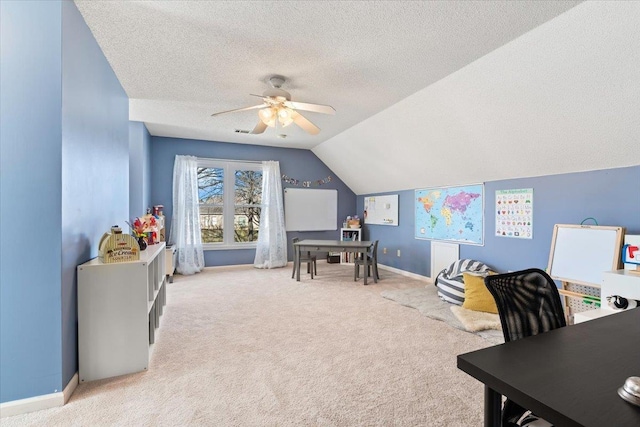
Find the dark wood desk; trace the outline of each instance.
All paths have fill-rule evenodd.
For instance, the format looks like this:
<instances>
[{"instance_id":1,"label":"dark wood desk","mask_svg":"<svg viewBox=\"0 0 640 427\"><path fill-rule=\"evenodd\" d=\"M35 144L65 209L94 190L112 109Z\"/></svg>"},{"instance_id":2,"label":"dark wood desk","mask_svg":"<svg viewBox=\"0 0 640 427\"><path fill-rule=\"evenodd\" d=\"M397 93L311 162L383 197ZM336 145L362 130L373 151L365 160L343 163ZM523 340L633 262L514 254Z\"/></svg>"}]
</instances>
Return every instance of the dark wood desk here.
<instances>
[{"instance_id":1,"label":"dark wood desk","mask_svg":"<svg viewBox=\"0 0 640 427\"><path fill-rule=\"evenodd\" d=\"M300 255L302 251L321 252L330 252L334 251L345 252L351 252L361 254L365 254L374 242L368 241L350 241L328 240L303 240L294 243L295 253L294 261L297 271L296 280L300 282ZM364 285L367 285L368 269L364 267Z\"/></svg>"},{"instance_id":2,"label":"dark wood desk","mask_svg":"<svg viewBox=\"0 0 640 427\"><path fill-rule=\"evenodd\" d=\"M485 384L485 426L500 426L500 395L504 395L558 427L569 426L600 427L640 427L640 408L628 403L618 396L617 390L629 376L640 376L640 309L633 309L621 313L558 329L535 336L457 356L457 367Z\"/></svg>"}]
</instances>

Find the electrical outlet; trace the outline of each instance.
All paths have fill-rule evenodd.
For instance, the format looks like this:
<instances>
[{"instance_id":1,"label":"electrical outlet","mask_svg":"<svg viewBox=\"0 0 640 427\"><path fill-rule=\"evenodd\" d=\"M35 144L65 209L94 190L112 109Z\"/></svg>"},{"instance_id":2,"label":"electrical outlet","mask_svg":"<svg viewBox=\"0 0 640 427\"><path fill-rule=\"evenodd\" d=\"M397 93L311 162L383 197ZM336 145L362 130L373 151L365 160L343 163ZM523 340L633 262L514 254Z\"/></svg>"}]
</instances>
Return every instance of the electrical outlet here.
<instances>
[{"instance_id":1,"label":"electrical outlet","mask_svg":"<svg viewBox=\"0 0 640 427\"><path fill-rule=\"evenodd\" d=\"M383 254L387 254L387 248L385 248L387 247L383 248Z\"/></svg>"},{"instance_id":2,"label":"electrical outlet","mask_svg":"<svg viewBox=\"0 0 640 427\"><path fill-rule=\"evenodd\" d=\"M397 257L400 257L401 256L401 252L399 248L397 251Z\"/></svg>"}]
</instances>

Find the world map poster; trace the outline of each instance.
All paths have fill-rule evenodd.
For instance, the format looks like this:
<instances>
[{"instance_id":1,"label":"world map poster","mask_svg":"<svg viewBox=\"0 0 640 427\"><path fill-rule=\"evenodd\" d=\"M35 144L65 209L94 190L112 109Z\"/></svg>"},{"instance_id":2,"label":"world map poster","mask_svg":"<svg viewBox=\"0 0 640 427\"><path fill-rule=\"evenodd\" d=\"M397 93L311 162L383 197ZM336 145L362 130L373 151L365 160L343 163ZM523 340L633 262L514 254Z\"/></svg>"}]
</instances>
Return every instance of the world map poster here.
<instances>
[{"instance_id":1,"label":"world map poster","mask_svg":"<svg viewBox=\"0 0 640 427\"><path fill-rule=\"evenodd\" d=\"M415 190L415 238L450 241L461 243L477 245L483 245L484 225L484 184L463 186L434 188Z\"/></svg>"}]
</instances>

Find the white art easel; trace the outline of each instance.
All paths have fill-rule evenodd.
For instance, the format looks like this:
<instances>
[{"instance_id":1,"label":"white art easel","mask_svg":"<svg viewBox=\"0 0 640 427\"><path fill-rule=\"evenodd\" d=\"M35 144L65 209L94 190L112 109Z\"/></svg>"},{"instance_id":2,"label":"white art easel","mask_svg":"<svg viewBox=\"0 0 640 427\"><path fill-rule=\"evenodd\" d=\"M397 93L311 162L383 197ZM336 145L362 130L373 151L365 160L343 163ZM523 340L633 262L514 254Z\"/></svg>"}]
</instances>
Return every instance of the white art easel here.
<instances>
[{"instance_id":1,"label":"white art easel","mask_svg":"<svg viewBox=\"0 0 640 427\"><path fill-rule=\"evenodd\" d=\"M550 276L554 279L562 282L562 289L558 290L564 297L565 314L570 315L572 311L576 312L594 309L594 297L600 298L600 288L603 272L619 269L621 250L624 233L624 227L578 225L556 224L554 228L549 259L548 270Z\"/></svg>"}]
</instances>

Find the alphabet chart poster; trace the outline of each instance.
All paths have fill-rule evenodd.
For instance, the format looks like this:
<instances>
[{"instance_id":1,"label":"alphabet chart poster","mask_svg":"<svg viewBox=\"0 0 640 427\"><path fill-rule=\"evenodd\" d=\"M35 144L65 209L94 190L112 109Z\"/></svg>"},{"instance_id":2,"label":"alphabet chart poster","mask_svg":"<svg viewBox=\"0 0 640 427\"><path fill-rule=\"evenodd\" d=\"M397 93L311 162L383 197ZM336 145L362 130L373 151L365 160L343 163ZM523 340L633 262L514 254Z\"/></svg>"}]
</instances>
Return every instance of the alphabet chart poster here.
<instances>
[{"instance_id":1,"label":"alphabet chart poster","mask_svg":"<svg viewBox=\"0 0 640 427\"><path fill-rule=\"evenodd\" d=\"M496 190L495 205L496 218L495 222L496 226L496 236L524 239L533 239L533 188L528 189Z\"/></svg>"}]
</instances>

